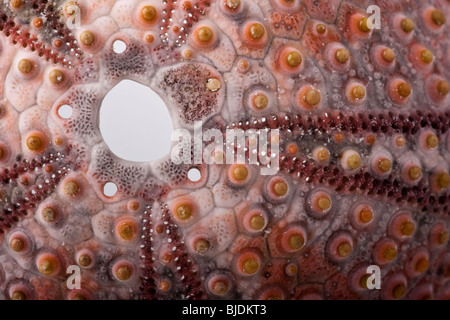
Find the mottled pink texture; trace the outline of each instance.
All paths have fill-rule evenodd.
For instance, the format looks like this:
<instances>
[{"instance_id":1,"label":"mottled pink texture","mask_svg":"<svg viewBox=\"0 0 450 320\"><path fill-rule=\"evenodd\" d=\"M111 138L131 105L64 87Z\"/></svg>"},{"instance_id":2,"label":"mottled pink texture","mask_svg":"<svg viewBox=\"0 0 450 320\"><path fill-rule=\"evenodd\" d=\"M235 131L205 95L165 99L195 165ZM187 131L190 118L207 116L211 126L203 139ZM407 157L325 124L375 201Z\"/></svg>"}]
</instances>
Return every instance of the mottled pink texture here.
<instances>
[{"instance_id":1,"label":"mottled pink texture","mask_svg":"<svg viewBox=\"0 0 450 320\"><path fill-rule=\"evenodd\" d=\"M450 101L447 82L450 78L449 29L450 3L445 0L308 1L292 0L219 0L213 1L101 0L57 1L36 0L3 2L0 6L0 180L0 299L333 299L448 299L450 295L450 270L449 229ZM259 130L279 129L279 136L272 136L270 153L279 157L279 171L274 175L260 175L261 164L175 164L169 155L150 163L133 163L116 157L104 142L98 126L101 102L110 89L126 78L148 85L164 99L176 128L194 132L194 122L201 121L204 132L214 128L224 135L227 129ZM372 4L380 6L381 30L365 30L366 7ZM381 267L381 290L365 289L368 265ZM81 289L68 289L66 269L72 265L81 267ZM118 193L109 198L102 191L108 181L118 186ZM64 103L72 107L72 115L64 120L57 111ZM201 171L200 181L190 181L186 174L193 166ZM76 30L68 27L74 11L82 13ZM115 53L112 46L117 39L127 44L124 53ZM247 138L245 145L224 144L231 149L249 148L256 141ZM218 151L210 157L217 159L223 156ZM407 33L408 21L415 28Z\"/></svg>"}]
</instances>

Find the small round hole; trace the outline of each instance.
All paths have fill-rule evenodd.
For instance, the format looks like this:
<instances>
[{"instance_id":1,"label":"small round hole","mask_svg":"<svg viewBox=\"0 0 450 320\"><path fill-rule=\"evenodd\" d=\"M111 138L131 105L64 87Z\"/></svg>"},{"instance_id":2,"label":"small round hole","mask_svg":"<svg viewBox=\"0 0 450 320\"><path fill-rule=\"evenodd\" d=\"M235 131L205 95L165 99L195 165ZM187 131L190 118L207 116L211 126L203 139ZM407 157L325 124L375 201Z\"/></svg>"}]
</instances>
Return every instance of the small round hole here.
<instances>
[{"instance_id":1,"label":"small round hole","mask_svg":"<svg viewBox=\"0 0 450 320\"><path fill-rule=\"evenodd\" d=\"M188 179L193 182L196 182L200 180L201 178L201 173L199 169L197 168L190 168L188 172Z\"/></svg>"},{"instance_id":2,"label":"small round hole","mask_svg":"<svg viewBox=\"0 0 450 320\"><path fill-rule=\"evenodd\" d=\"M125 42L121 40L115 40L113 44L113 51L118 54L120 54L124 52L127 48L127 46Z\"/></svg>"},{"instance_id":3,"label":"small round hole","mask_svg":"<svg viewBox=\"0 0 450 320\"><path fill-rule=\"evenodd\" d=\"M112 197L116 195L118 190L118 188L116 184L112 182L108 182L104 185L103 190L104 195L108 197Z\"/></svg>"},{"instance_id":4,"label":"small round hole","mask_svg":"<svg viewBox=\"0 0 450 320\"><path fill-rule=\"evenodd\" d=\"M72 116L72 112L73 112L72 108L70 105L64 104L59 107L57 111L58 115L63 119L68 119Z\"/></svg>"}]
</instances>

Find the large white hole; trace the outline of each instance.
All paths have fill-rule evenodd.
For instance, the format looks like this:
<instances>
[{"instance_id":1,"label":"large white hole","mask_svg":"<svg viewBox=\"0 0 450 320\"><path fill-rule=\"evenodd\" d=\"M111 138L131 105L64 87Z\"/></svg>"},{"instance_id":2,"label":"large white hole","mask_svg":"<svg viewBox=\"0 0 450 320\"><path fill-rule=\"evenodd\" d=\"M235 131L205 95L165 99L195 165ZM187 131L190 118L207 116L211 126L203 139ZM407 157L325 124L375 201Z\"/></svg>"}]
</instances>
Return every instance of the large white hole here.
<instances>
[{"instance_id":1,"label":"large white hole","mask_svg":"<svg viewBox=\"0 0 450 320\"><path fill-rule=\"evenodd\" d=\"M124 53L127 48L127 46L125 42L121 40L115 40L113 43L113 51L118 54Z\"/></svg>"},{"instance_id":2,"label":"large white hole","mask_svg":"<svg viewBox=\"0 0 450 320\"><path fill-rule=\"evenodd\" d=\"M114 154L126 160L140 162L147 162L155 160L169 154L171 142L171 136L173 129L171 118L163 100L154 92L148 87L131 80L123 80L107 93L103 101L100 111L100 130L104 140Z\"/></svg>"}]
</instances>

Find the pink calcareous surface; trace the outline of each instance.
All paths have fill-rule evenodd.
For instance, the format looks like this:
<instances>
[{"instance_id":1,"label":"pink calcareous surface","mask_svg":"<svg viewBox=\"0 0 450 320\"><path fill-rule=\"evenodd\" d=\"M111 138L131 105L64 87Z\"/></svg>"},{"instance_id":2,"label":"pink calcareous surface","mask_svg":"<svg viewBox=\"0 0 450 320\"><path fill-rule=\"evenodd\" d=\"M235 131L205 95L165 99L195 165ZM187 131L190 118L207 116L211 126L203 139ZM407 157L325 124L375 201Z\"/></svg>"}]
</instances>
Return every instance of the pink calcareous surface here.
<instances>
[{"instance_id":1,"label":"pink calcareous surface","mask_svg":"<svg viewBox=\"0 0 450 320\"><path fill-rule=\"evenodd\" d=\"M450 299L449 213L450 209L450 100L449 96L450 58L449 0L347 0L199 0L117 0L80 1L14 0L0 4L0 287L3 299ZM214 129L225 136L226 129L279 130L279 135L271 135L269 153L279 159L279 170L272 175L261 175L262 164L175 163L170 156L150 163L133 163L116 157L104 142L98 126L101 101L114 86L126 78L149 86L165 100L175 127L194 132L194 124L201 121L203 130ZM374 4L380 8L380 29L367 29L367 6ZM367 289L367 266L380 267L381 289ZM66 282L75 270L80 269L81 289L73 288ZM226 142L222 150L247 148L256 142L249 138L244 145ZM189 181L187 173L193 166L202 172L199 182ZM110 198L103 193L105 184L114 183L119 190ZM70 117L60 117L59 108L64 105L73 109ZM116 53L113 49L116 40L125 42L125 52ZM208 160L222 158L224 154L215 149ZM149 126L159 119L148 119Z\"/></svg>"}]
</instances>

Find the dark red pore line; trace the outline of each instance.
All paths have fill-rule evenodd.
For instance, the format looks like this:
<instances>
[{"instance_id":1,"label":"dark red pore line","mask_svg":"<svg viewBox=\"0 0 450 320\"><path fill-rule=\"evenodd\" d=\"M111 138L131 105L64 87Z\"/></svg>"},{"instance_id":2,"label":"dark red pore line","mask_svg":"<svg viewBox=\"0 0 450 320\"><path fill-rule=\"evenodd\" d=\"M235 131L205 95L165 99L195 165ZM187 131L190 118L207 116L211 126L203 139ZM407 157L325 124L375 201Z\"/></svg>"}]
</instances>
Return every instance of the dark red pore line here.
<instances>
[{"instance_id":1,"label":"dark red pore line","mask_svg":"<svg viewBox=\"0 0 450 320\"><path fill-rule=\"evenodd\" d=\"M0 174L0 195L2 199L0 214L0 234L4 233L29 214L29 210L33 210L44 200L51 195L63 177L73 168L70 162L63 153L53 152L36 159L19 161L10 168L4 169ZM11 184L22 185L25 191L23 196L15 203L11 203L11 199L8 199L8 195L4 193L3 187ZM39 178L40 183L35 183L31 186L27 187L28 183L26 178L22 179L28 173L32 175L36 174L38 170L43 170L44 174Z\"/></svg>"},{"instance_id":2,"label":"dark red pore line","mask_svg":"<svg viewBox=\"0 0 450 320\"><path fill-rule=\"evenodd\" d=\"M170 245L176 248L173 252L173 260L172 271L174 275L171 280L178 283L172 283L170 291L175 293L177 299L201 300L206 298L200 277L200 270L188 252L177 225L176 225L171 217L171 213L167 205L163 204L161 208L162 215L160 224L157 225L153 223L152 206L148 206L144 213L143 224L143 235L141 245L141 282L140 289L144 299L164 299L164 294L158 291L158 284L155 280L161 278L159 272L161 268L158 264L153 247L155 238L159 241L167 241L169 237L171 240Z\"/></svg>"}]
</instances>

